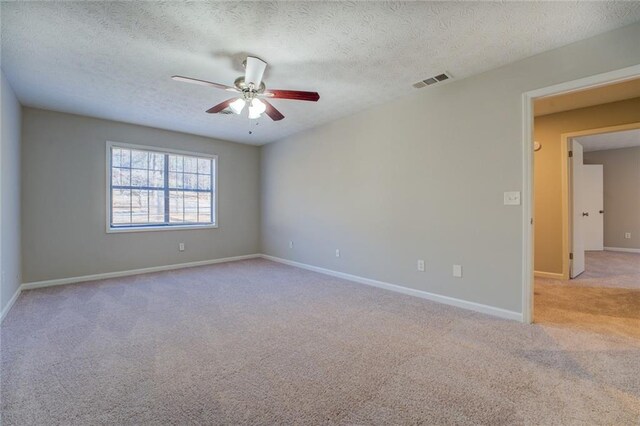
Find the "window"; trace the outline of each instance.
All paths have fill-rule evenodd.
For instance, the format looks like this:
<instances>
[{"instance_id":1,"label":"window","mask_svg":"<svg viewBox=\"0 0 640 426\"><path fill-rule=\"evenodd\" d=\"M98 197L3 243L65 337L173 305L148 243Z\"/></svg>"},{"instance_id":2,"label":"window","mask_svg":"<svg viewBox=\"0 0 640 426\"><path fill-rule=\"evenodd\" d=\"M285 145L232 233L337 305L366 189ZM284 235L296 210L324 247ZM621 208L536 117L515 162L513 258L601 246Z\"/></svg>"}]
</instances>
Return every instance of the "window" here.
<instances>
[{"instance_id":1,"label":"window","mask_svg":"<svg viewBox=\"0 0 640 426\"><path fill-rule=\"evenodd\" d=\"M108 172L108 232L134 230L166 229L176 227L214 227L216 223L216 178L217 157L176 151L162 151L148 147L107 142Z\"/></svg>"}]
</instances>

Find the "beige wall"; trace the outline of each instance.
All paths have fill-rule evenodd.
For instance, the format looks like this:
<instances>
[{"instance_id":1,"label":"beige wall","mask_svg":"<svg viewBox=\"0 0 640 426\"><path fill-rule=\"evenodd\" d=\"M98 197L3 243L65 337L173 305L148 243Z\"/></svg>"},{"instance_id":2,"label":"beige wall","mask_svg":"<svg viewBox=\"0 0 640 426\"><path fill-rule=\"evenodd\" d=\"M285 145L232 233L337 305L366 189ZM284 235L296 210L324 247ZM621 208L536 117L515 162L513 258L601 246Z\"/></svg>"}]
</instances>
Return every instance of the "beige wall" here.
<instances>
[{"instance_id":1,"label":"beige wall","mask_svg":"<svg viewBox=\"0 0 640 426\"><path fill-rule=\"evenodd\" d=\"M22 143L23 281L28 282L126 270L259 253L259 148L251 146L151 128L69 114L26 108L23 112ZM219 229L153 231L109 234L105 233L106 213L105 145L107 140L199 152L219 155ZM184 252L178 252L178 242L187 244Z\"/></svg>"},{"instance_id":2,"label":"beige wall","mask_svg":"<svg viewBox=\"0 0 640 426\"><path fill-rule=\"evenodd\" d=\"M20 155L21 107L3 72L0 71L0 94L1 98L0 109L0 125L1 129L0 148L0 310L4 313L7 305L16 292L21 282L20 251L20 231L21 227L20 204Z\"/></svg>"},{"instance_id":3,"label":"beige wall","mask_svg":"<svg viewBox=\"0 0 640 426\"><path fill-rule=\"evenodd\" d=\"M587 152L584 153L584 164L602 164L604 180L604 246L615 248L640 249L640 147ZM625 239L624 236L626 232L631 233L631 239Z\"/></svg>"},{"instance_id":4,"label":"beige wall","mask_svg":"<svg viewBox=\"0 0 640 426\"><path fill-rule=\"evenodd\" d=\"M600 86L584 90L543 98L536 101L534 107L536 117L540 116L594 106L640 97L640 78L636 78L617 83Z\"/></svg>"},{"instance_id":5,"label":"beige wall","mask_svg":"<svg viewBox=\"0 0 640 426\"><path fill-rule=\"evenodd\" d=\"M522 142L522 94L527 91L640 63L640 23L558 49L473 77L416 91L414 96L397 100L265 146L262 152L262 248L267 254L326 268L517 312L522 312L522 207L503 205L503 191L521 191L523 187ZM453 263L464 265L464 279L452 278ZM416 272L416 259L426 259L426 272ZM335 257L335 248L341 248L342 257ZM287 247L290 240L294 241L294 249Z\"/></svg>"},{"instance_id":6,"label":"beige wall","mask_svg":"<svg viewBox=\"0 0 640 426\"><path fill-rule=\"evenodd\" d=\"M562 163L561 148L561 134L566 133L631 123L640 121L640 97L628 100L537 117L534 122L534 139L542 145L542 149L534 153L535 199L535 254L534 267L537 272L562 273L562 235L563 231L562 208L561 167Z\"/></svg>"}]
</instances>

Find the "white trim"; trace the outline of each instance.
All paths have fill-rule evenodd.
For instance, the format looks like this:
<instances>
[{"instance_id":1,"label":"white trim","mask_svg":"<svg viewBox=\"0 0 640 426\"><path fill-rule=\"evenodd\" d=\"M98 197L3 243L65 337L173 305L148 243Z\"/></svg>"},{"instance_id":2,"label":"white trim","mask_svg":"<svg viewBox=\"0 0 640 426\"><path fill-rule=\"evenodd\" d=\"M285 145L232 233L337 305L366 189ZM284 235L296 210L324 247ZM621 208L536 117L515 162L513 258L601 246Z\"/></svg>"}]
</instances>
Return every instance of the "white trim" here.
<instances>
[{"instance_id":1,"label":"white trim","mask_svg":"<svg viewBox=\"0 0 640 426\"><path fill-rule=\"evenodd\" d=\"M107 148L111 148L113 146L119 147L127 149L133 149L163 153L179 154L180 155L201 157L213 159L217 159L217 155L200 152L181 150L179 150L157 146L149 145L134 144L115 141L107 140Z\"/></svg>"},{"instance_id":2,"label":"white trim","mask_svg":"<svg viewBox=\"0 0 640 426\"><path fill-rule=\"evenodd\" d=\"M97 274L73 277L24 283L20 286L21 290L25 290L76 283L113 278L142 274L179 269L193 267L244 260L258 258L262 256L259 254L252 254L248 255L244 255L217 259L191 262L145 268Z\"/></svg>"},{"instance_id":3,"label":"white trim","mask_svg":"<svg viewBox=\"0 0 640 426\"><path fill-rule=\"evenodd\" d=\"M22 288L22 286L18 287L13 295L5 307L0 314L0 323L2 322L13 306L21 292Z\"/></svg>"},{"instance_id":4,"label":"white trim","mask_svg":"<svg viewBox=\"0 0 640 426\"><path fill-rule=\"evenodd\" d=\"M209 260L122 271L34 282L22 284L1 315L5 316L17 298L21 291L46 287L70 284L156 272L208 265L249 259L260 258L348 280L400 293L433 301L498 317L522 322L523 318L521 313L432 293L349 274L262 254L246 255Z\"/></svg>"},{"instance_id":5,"label":"white trim","mask_svg":"<svg viewBox=\"0 0 640 426\"><path fill-rule=\"evenodd\" d=\"M533 292L528 290L529 288L533 289L534 276L534 267L533 263L534 251L534 183L532 161L533 163L533 105L532 100L527 94L523 94L523 143L522 152L523 170L522 175L523 181L522 208L522 280L523 284L522 297L522 322L531 324L533 321Z\"/></svg>"},{"instance_id":6,"label":"white trim","mask_svg":"<svg viewBox=\"0 0 640 426\"><path fill-rule=\"evenodd\" d=\"M540 271L534 271L534 275L535 277L544 278L549 278L554 279L561 280L565 279L564 274L560 273L555 273Z\"/></svg>"},{"instance_id":7,"label":"white trim","mask_svg":"<svg viewBox=\"0 0 640 426\"><path fill-rule=\"evenodd\" d=\"M268 260L336 277L362 284L368 285L432 301L499 317L505 319L514 320L522 322L522 314L520 313L499 308L432 293L362 277L319 267L285 259L263 254L261 257Z\"/></svg>"},{"instance_id":8,"label":"white trim","mask_svg":"<svg viewBox=\"0 0 640 426\"><path fill-rule=\"evenodd\" d=\"M184 151L154 146L124 143L107 140L105 154L105 188L106 202L105 206L106 210L105 222L107 234L114 233L142 232L149 231L164 231L198 229L215 229L219 227L219 217L218 200L219 186L218 177L219 162L218 155L199 152ZM110 224L111 216L111 151L112 147L119 147L127 149L135 149L162 153L175 154L206 158L213 160L213 174L211 183L213 192L213 208L214 222L203 224L169 225L112 228Z\"/></svg>"},{"instance_id":9,"label":"white trim","mask_svg":"<svg viewBox=\"0 0 640 426\"><path fill-rule=\"evenodd\" d=\"M219 225L215 224L193 224L191 225L170 225L148 226L134 227L136 226L117 228L110 228L105 232L109 234L118 233L140 232L155 231L170 231L174 230L213 229L217 229Z\"/></svg>"},{"instance_id":10,"label":"white trim","mask_svg":"<svg viewBox=\"0 0 640 426\"><path fill-rule=\"evenodd\" d=\"M542 88L523 93L522 98L523 102L522 115L523 139L522 143L523 151L523 225L522 232L523 236L522 269L522 292L523 322L530 324L533 320L533 244L534 240L531 222L533 215L533 168L531 151L533 146L533 103L534 99L600 86L631 79L640 76L640 65L632 66Z\"/></svg>"},{"instance_id":11,"label":"white trim","mask_svg":"<svg viewBox=\"0 0 640 426\"><path fill-rule=\"evenodd\" d=\"M621 252L636 253L640 253L640 249L633 248L629 248L609 247L604 247L604 250L607 251Z\"/></svg>"},{"instance_id":12,"label":"white trim","mask_svg":"<svg viewBox=\"0 0 640 426\"><path fill-rule=\"evenodd\" d=\"M640 64L616 70L590 76L537 89L526 92L531 98L540 98L578 91L588 88L594 88L633 79L640 75Z\"/></svg>"}]
</instances>

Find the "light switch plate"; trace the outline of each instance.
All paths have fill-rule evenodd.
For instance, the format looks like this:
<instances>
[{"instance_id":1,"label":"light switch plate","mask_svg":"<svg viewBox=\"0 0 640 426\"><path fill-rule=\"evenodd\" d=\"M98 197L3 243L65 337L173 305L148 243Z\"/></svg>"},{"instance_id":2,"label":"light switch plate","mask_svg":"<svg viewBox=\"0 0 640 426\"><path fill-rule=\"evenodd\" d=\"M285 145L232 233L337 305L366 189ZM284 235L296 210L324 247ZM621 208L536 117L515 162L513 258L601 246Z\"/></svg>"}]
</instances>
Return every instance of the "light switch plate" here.
<instances>
[{"instance_id":1,"label":"light switch plate","mask_svg":"<svg viewBox=\"0 0 640 426\"><path fill-rule=\"evenodd\" d=\"M507 192L504 192L504 205L520 205L521 203L520 196L520 192L518 191L511 191Z\"/></svg>"},{"instance_id":2,"label":"light switch plate","mask_svg":"<svg viewBox=\"0 0 640 426\"><path fill-rule=\"evenodd\" d=\"M453 277L460 278L462 278L462 265L455 265L454 263L453 268Z\"/></svg>"}]
</instances>

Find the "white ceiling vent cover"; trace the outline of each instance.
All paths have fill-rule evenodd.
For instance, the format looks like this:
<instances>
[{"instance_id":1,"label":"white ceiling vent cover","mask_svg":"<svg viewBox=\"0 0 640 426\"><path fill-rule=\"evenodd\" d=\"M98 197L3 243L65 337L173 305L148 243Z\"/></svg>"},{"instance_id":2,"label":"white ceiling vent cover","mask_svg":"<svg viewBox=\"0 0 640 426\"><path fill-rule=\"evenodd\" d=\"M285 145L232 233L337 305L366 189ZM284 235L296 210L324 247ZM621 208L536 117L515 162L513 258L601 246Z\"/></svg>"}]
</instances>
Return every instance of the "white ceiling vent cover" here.
<instances>
[{"instance_id":1,"label":"white ceiling vent cover","mask_svg":"<svg viewBox=\"0 0 640 426\"><path fill-rule=\"evenodd\" d=\"M413 84L414 89L415 88L421 88L438 83L448 80L452 78L451 74L446 71L442 73L432 77L417 82Z\"/></svg>"}]
</instances>

